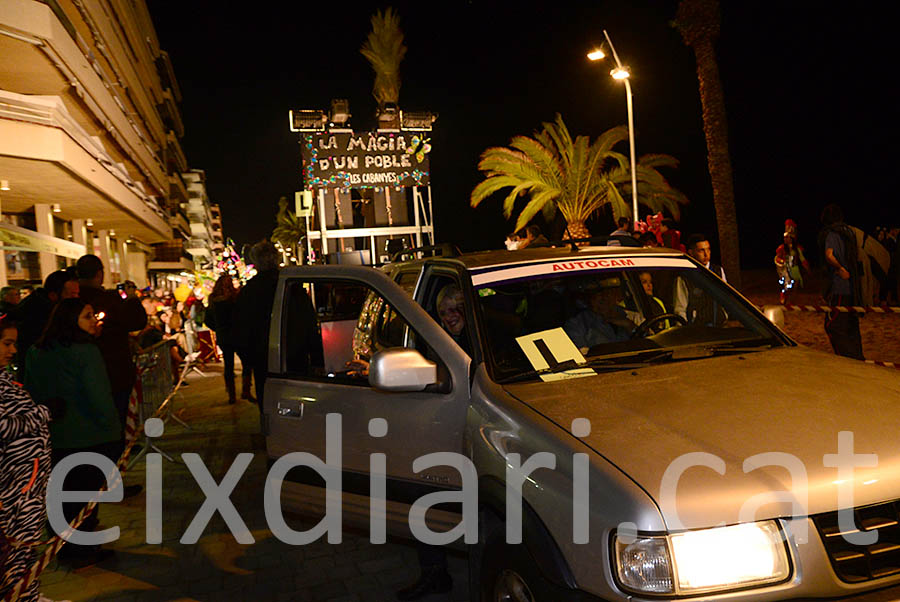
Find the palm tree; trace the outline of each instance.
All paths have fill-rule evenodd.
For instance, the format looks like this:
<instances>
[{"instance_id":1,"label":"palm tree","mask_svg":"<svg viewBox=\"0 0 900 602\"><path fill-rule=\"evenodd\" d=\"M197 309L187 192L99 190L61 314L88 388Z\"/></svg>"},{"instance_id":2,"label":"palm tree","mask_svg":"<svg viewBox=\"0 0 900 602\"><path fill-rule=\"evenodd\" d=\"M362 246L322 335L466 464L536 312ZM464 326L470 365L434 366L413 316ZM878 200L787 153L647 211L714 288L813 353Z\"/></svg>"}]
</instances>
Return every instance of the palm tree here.
<instances>
[{"instance_id":1,"label":"palm tree","mask_svg":"<svg viewBox=\"0 0 900 602\"><path fill-rule=\"evenodd\" d=\"M573 140L561 116L557 113L555 123L543 123L543 130L535 133L534 137L516 136L510 141L510 147L492 147L484 151L477 167L486 174L486 179L477 185L471 194L470 203L474 207L494 193L506 188L511 188L503 203L504 216L510 218L519 196L531 197L518 215L515 230L522 228L540 211L550 220L559 209L568 224L568 231L574 239L591 236L585 222L596 211L607 204L611 207L614 218L631 214L631 206L622 198L631 196L630 163L626 156L612 149L628 138L627 129L621 125L602 133L592 144L587 136L578 136ZM677 166L677 159L667 155L655 154L639 157L637 169L639 200L654 211L667 210L677 218L680 213L679 205L688 202L685 196L668 184L656 168Z\"/></svg>"},{"instance_id":2,"label":"palm tree","mask_svg":"<svg viewBox=\"0 0 900 602\"><path fill-rule=\"evenodd\" d=\"M403 34L399 27L399 17L389 6L384 13L377 11L371 18L372 30L360 51L370 63L375 73L375 80L373 88L373 94L381 109L387 103L397 103L399 99L400 84L399 67L405 55L407 49L403 44Z\"/></svg>"},{"instance_id":3,"label":"palm tree","mask_svg":"<svg viewBox=\"0 0 900 602\"><path fill-rule=\"evenodd\" d=\"M278 202L279 208L276 215L276 226L272 233L271 240L280 243L282 247L292 249L295 253L295 257L302 257L298 247L300 243L306 236L306 226L305 221L300 219L290 208L287 197L281 196Z\"/></svg>"},{"instance_id":4,"label":"palm tree","mask_svg":"<svg viewBox=\"0 0 900 602\"><path fill-rule=\"evenodd\" d=\"M708 149L708 168L710 173L722 261L730 282L736 287L740 288L740 256L732 172L727 133L727 121L714 44L720 33L720 10L718 0L681 0L674 24L681 34L686 44L694 50L696 59L705 135Z\"/></svg>"}]
</instances>

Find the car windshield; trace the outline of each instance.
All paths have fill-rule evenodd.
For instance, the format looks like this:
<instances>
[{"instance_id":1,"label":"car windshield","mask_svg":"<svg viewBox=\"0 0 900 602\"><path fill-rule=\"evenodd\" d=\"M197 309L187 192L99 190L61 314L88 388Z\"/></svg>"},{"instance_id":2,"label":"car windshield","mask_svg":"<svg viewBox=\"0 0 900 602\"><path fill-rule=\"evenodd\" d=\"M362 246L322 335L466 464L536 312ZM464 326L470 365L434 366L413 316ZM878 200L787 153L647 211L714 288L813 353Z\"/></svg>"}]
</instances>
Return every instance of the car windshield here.
<instances>
[{"instance_id":1,"label":"car windshield","mask_svg":"<svg viewBox=\"0 0 900 602\"><path fill-rule=\"evenodd\" d=\"M663 361L683 361L716 355L764 349L785 344L774 327L752 310L716 276L682 257L619 257L601 256L491 267L473 271L472 275L493 375L500 382L532 379L555 380Z\"/></svg>"}]
</instances>

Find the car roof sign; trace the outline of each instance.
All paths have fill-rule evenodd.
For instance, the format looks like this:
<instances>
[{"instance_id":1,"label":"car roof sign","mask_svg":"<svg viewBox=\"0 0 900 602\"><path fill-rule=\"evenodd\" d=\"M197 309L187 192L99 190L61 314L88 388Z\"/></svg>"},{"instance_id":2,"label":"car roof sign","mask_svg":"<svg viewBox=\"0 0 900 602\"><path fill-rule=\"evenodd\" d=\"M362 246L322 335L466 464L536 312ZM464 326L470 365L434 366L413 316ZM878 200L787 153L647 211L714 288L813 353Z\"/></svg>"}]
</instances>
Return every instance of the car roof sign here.
<instances>
[{"instance_id":1,"label":"car roof sign","mask_svg":"<svg viewBox=\"0 0 900 602\"><path fill-rule=\"evenodd\" d=\"M695 264L685 258L675 257L613 256L606 255L602 256L579 258L578 260L558 259L524 264L520 263L479 268L471 270L473 284L475 287L537 277L560 275L571 272L587 272L636 268L696 268Z\"/></svg>"}]
</instances>

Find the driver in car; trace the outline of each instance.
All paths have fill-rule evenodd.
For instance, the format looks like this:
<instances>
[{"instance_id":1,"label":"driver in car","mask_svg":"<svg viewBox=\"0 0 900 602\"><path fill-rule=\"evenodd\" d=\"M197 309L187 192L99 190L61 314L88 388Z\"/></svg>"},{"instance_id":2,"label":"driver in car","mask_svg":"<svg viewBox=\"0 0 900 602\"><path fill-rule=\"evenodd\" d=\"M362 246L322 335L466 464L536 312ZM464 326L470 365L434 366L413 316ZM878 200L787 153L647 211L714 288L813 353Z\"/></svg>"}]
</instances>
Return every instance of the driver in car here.
<instances>
[{"instance_id":1,"label":"driver in car","mask_svg":"<svg viewBox=\"0 0 900 602\"><path fill-rule=\"evenodd\" d=\"M626 317L624 306L619 305L624 299L619 278L609 278L599 281L598 288L589 293L586 307L565 322L564 330L580 350L585 354L592 346L628 340L635 324Z\"/></svg>"}]
</instances>

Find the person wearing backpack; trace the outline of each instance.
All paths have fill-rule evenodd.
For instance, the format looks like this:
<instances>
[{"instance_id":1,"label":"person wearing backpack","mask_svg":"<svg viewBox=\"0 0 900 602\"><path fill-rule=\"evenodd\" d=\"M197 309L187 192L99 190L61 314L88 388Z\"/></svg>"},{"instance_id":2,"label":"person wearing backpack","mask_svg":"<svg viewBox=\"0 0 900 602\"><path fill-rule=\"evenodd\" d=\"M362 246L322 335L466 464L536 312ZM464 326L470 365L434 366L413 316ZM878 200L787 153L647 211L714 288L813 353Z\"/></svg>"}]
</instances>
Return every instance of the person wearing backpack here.
<instances>
[{"instance_id":1,"label":"person wearing backpack","mask_svg":"<svg viewBox=\"0 0 900 602\"><path fill-rule=\"evenodd\" d=\"M840 207L832 202L824 208L821 215L823 228L819 235L819 245L827 271L824 295L826 304L830 306L851 306L860 304L861 296L857 238L851 227L844 223L844 216ZM841 311L833 309L825 317L825 330L836 354L860 360L864 360L859 325L859 315L854 311Z\"/></svg>"}]
</instances>

